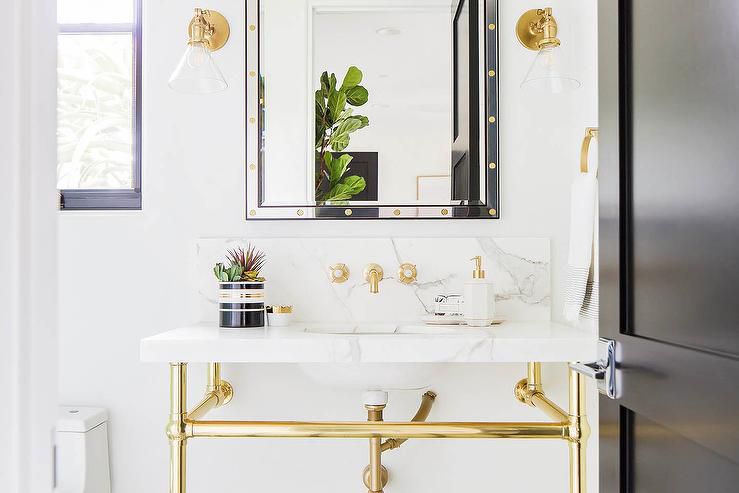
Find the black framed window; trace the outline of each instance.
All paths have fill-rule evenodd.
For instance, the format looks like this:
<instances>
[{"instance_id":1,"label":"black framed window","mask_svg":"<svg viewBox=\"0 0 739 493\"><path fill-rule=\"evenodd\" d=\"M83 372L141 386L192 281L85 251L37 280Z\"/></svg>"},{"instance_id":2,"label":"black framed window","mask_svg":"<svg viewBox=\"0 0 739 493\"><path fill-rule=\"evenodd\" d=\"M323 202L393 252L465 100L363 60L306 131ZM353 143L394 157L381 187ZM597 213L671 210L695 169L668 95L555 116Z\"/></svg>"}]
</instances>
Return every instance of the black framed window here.
<instances>
[{"instance_id":1,"label":"black framed window","mask_svg":"<svg viewBox=\"0 0 739 493\"><path fill-rule=\"evenodd\" d=\"M141 208L141 0L58 0L57 158L57 183L61 196L61 208L67 210L136 210Z\"/></svg>"}]
</instances>

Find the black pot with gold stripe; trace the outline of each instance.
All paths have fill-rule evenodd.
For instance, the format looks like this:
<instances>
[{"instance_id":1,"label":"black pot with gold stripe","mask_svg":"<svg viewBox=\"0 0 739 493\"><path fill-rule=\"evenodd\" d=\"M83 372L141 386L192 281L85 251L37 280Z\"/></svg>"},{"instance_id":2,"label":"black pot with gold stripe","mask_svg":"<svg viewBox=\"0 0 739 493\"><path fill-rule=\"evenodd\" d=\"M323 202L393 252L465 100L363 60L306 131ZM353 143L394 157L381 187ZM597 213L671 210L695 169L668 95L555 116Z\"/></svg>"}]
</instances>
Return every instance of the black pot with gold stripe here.
<instances>
[{"instance_id":1,"label":"black pot with gold stripe","mask_svg":"<svg viewBox=\"0 0 739 493\"><path fill-rule=\"evenodd\" d=\"M219 282L219 310L220 328L259 328L265 326L264 287L264 282Z\"/></svg>"}]
</instances>

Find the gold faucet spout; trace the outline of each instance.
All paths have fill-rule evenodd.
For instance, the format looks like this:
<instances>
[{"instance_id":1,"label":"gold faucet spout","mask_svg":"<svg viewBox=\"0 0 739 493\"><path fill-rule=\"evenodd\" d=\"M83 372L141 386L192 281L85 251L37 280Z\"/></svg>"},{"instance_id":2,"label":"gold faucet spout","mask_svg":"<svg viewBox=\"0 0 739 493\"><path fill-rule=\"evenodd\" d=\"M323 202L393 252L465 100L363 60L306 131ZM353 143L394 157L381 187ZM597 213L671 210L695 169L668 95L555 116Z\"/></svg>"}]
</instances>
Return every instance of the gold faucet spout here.
<instances>
[{"instance_id":1,"label":"gold faucet spout","mask_svg":"<svg viewBox=\"0 0 739 493\"><path fill-rule=\"evenodd\" d=\"M383 278L384 274L383 270L381 266L373 263L367 266L364 272L364 276L369 285L369 289L371 294L375 294L379 293L379 283Z\"/></svg>"}]
</instances>

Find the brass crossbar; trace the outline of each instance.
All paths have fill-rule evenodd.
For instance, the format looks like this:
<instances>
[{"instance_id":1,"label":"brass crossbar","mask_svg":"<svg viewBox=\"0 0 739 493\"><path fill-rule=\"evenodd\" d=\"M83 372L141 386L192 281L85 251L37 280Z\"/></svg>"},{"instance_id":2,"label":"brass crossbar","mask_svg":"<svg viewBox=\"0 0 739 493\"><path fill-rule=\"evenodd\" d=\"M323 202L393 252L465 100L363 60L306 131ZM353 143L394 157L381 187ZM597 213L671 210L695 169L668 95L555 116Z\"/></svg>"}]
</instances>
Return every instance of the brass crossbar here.
<instances>
[{"instance_id":1,"label":"brass crossbar","mask_svg":"<svg viewBox=\"0 0 739 493\"><path fill-rule=\"evenodd\" d=\"M200 419L213 409L228 404L234 392L229 383L221 379L219 362L209 364L208 384L205 395L193 409L187 412L187 363L170 363L170 415L166 433L170 443L170 493L186 493L186 446L189 439L198 438L336 438L369 439L374 448L371 455L371 492L382 492L381 473L387 473L379 462L382 451L408 439L563 439L569 446L570 493L586 493L585 446L590 433L585 411L585 390L584 377L573 370L569 370L569 399L567 412L546 397L541 382L541 365L535 362L528 364L528 376L517 383L514 394L522 403L541 409L554 422L385 422L381 420L381 409L368 408L372 417L375 412L375 419L359 422L259 421L208 421ZM426 418L432 401L427 399L415 419ZM381 441L384 437L389 439L384 449Z\"/></svg>"},{"instance_id":2,"label":"brass crossbar","mask_svg":"<svg viewBox=\"0 0 739 493\"><path fill-rule=\"evenodd\" d=\"M526 422L395 422L306 422L223 421L186 421L186 437L227 438L346 438L359 439L392 437L414 439L454 438L459 439L507 438L529 439L566 438L568 431L568 423Z\"/></svg>"}]
</instances>

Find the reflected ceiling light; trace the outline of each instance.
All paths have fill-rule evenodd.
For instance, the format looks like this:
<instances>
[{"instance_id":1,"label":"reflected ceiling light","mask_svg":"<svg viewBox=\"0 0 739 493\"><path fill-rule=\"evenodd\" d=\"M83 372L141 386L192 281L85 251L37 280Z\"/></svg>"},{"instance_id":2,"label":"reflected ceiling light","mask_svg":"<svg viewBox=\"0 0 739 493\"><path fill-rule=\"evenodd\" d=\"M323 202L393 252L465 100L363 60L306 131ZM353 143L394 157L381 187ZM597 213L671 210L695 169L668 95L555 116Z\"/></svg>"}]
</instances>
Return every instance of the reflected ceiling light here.
<instances>
[{"instance_id":1,"label":"reflected ceiling light","mask_svg":"<svg viewBox=\"0 0 739 493\"><path fill-rule=\"evenodd\" d=\"M516 26L516 33L519 40L524 47L538 52L522 83L520 88L537 90L555 94L575 90L581 86L581 82L576 78L562 72L561 62L559 59L560 41L557 37L557 23L550 8L528 10L519 19Z\"/></svg>"},{"instance_id":2,"label":"reflected ceiling light","mask_svg":"<svg viewBox=\"0 0 739 493\"><path fill-rule=\"evenodd\" d=\"M189 25L189 38L185 52L169 79L169 87L178 92L198 94L204 94L218 92L227 89L228 85L220 70L215 63L211 56L211 52L216 51L225 45L230 35L230 28L228 22L223 15L216 11L196 8L194 16Z\"/></svg>"},{"instance_id":3,"label":"reflected ceiling light","mask_svg":"<svg viewBox=\"0 0 739 493\"><path fill-rule=\"evenodd\" d=\"M376 34L383 36L395 36L401 34L401 30L397 28L391 27L383 27L376 30Z\"/></svg>"}]
</instances>

